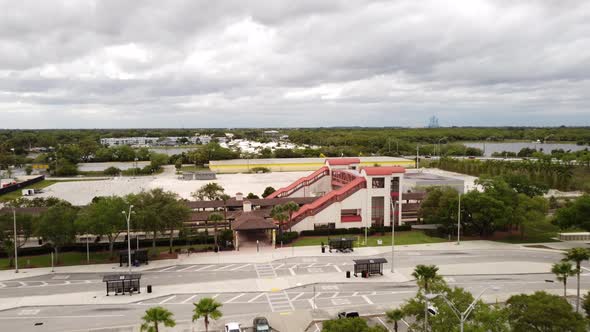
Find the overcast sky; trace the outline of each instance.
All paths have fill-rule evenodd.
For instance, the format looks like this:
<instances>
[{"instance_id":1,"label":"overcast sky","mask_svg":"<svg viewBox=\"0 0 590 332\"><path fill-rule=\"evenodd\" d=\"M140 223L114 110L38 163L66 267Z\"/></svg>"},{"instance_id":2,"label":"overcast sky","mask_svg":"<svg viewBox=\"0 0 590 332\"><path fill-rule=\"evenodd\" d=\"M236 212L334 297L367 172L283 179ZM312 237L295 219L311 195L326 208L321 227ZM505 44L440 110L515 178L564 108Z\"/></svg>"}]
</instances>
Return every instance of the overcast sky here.
<instances>
[{"instance_id":1,"label":"overcast sky","mask_svg":"<svg viewBox=\"0 0 590 332\"><path fill-rule=\"evenodd\" d=\"M242 127L359 126L425 126L432 115L438 116L442 125L530 125L590 125L590 1L523 0L383 1L353 0L270 1L172 0L142 1L116 0L28 1L0 0L0 128Z\"/></svg>"}]
</instances>

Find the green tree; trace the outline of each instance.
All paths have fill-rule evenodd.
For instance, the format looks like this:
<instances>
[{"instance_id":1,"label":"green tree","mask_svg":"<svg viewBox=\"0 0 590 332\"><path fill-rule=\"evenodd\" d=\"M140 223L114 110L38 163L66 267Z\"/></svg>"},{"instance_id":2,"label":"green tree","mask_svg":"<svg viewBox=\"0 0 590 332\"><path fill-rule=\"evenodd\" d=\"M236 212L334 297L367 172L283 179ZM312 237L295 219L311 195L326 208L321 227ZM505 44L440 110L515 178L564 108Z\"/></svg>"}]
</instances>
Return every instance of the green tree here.
<instances>
[{"instance_id":1,"label":"green tree","mask_svg":"<svg viewBox=\"0 0 590 332\"><path fill-rule=\"evenodd\" d=\"M570 262L561 262L553 264L551 272L555 274L558 281L563 282L564 292L564 298L568 297L567 296L567 281L568 277L576 275L576 271Z\"/></svg>"},{"instance_id":2,"label":"green tree","mask_svg":"<svg viewBox=\"0 0 590 332\"><path fill-rule=\"evenodd\" d=\"M25 168L26 175L31 175L33 171L33 169L31 165L27 165Z\"/></svg>"},{"instance_id":3,"label":"green tree","mask_svg":"<svg viewBox=\"0 0 590 332\"><path fill-rule=\"evenodd\" d=\"M528 295L523 294L510 297L506 303L508 315L508 319L513 331L532 331L555 332L581 332L586 331L586 323L581 315L573 311L572 306L564 299L558 296L541 291Z\"/></svg>"},{"instance_id":4,"label":"green tree","mask_svg":"<svg viewBox=\"0 0 590 332\"><path fill-rule=\"evenodd\" d=\"M582 306L587 317L590 317L590 291L584 296Z\"/></svg>"},{"instance_id":5,"label":"green tree","mask_svg":"<svg viewBox=\"0 0 590 332\"><path fill-rule=\"evenodd\" d=\"M182 201L178 200L177 194L170 192L164 192L161 196L163 200L160 205L160 211L163 225L169 233L169 253L172 253L173 241L174 232L182 228L185 221L187 221L190 215L191 211Z\"/></svg>"},{"instance_id":6,"label":"green tree","mask_svg":"<svg viewBox=\"0 0 590 332\"><path fill-rule=\"evenodd\" d=\"M573 248L568 250L564 255L563 261L570 261L575 262L576 266L577 286L576 310L576 313L579 312L580 298L580 284L581 266L581 262L590 260L590 253L587 249L583 248Z\"/></svg>"},{"instance_id":7,"label":"green tree","mask_svg":"<svg viewBox=\"0 0 590 332\"><path fill-rule=\"evenodd\" d=\"M292 218L293 214L299 210L299 205L293 201L290 201L283 205L283 209L286 214L287 212L289 224L289 231L291 231L292 223Z\"/></svg>"},{"instance_id":8,"label":"green tree","mask_svg":"<svg viewBox=\"0 0 590 332\"><path fill-rule=\"evenodd\" d=\"M278 221L279 225L278 230L279 231L278 238L282 240L283 232L283 228L284 222L288 220L288 216L285 211L284 206L280 205L276 205L271 209L270 216L274 219L272 220Z\"/></svg>"},{"instance_id":9,"label":"green tree","mask_svg":"<svg viewBox=\"0 0 590 332\"><path fill-rule=\"evenodd\" d=\"M12 213L0 214L0 243L1 247L8 257L9 261L8 267L14 267L14 245L15 241L14 232L14 216L11 210ZM17 231L16 243L17 249L24 246L33 233L33 225L36 219L30 214L20 214L16 214L16 233Z\"/></svg>"},{"instance_id":10,"label":"green tree","mask_svg":"<svg viewBox=\"0 0 590 332\"><path fill-rule=\"evenodd\" d=\"M366 320L356 317L355 318L339 319L328 320L323 322L322 328L322 332L340 332L344 331L349 332L381 332L388 331L382 326L377 326L369 327Z\"/></svg>"},{"instance_id":11,"label":"green tree","mask_svg":"<svg viewBox=\"0 0 590 332\"><path fill-rule=\"evenodd\" d=\"M109 196L107 197L98 197L93 199L92 203L88 205L80 211L76 222L77 230L83 234L90 234L102 236L107 238L109 242L109 251L112 258L114 255L114 244L122 231L126 229L126 220L122 212L127 210L129 204L124 198L117 196Z\"/></svg>"},{"instance_id":12,"label":"green tree","mask_svg":"<svg viewBox=\"0 0 590 332\"><path fill-rule=\"evenodd\" d=\"M420 289L424 291L424 293L429 293L429 288L432 284L437 283L443 281L442 277L438 273L438 267L434 265L423 265L421 264L416 266L412 275L415 279Z\"/></svg>"},{"instance_id":13,"label":"green tree","mask_svg":"<svg viewBox=\"0 0 590 332\"><path fill-rule=\"evenodd\" d=\"M262 194L262 197L265 198L275 192L275 189L273 187L269 186L268 187L267 186Z\"/></svg>"},{"instance_id":14,"label":"green tree","mask_svg":"<svg viewBox=\"0 0 590 332\"><path fill-rule=\"evenodd\" d=\"M214 225L214 244L217 251L218 249L218 223L223 220L224 220L224 218L221 214L215 213L209 214L208 221L213 223Z\"/></svg>"},{"instance_id":15,"label":"green tree","mask_svg":"<svg viewBox=\"0 0 590 332\"><path fill-rule=\"evenodd\" d=\"M404 312L400 309L393 309L391 310L385 312L385 313L387 320L389 323L393 323L394 327L394 332L398 332L398 322L404 318Z\"/></svg>"},{"instance_id":16,"label":"green tree","mask_svg":"<svg viewBox=\"0 0 590 332\"><path fill-rule=\"evenodd\" d=\"M586 194L574 200L573 203L558 209L555 216L554 223L558 225L561 229L576 228L580 228L586 231L590 231L590 195Z\"/></svg>"},{"instance_id":17,"label":"green tree","mask_svg":"<svg viewBox=\"0 0 590 332\"><path fill-rule=\"evenodd\" d=\"M198 200L215 200L220 199L220 196L224 194L224 188L219 184L214 182L210 182L200 187L197 191L193 193L193 197Z\"/></svg>"},{"instance_id":18,"label":"green tree","mask_svg":"<svg viewBox=\"0 0 590 332\"><path fill-rule=\"evenodd\" d=\"M173 318L173 313L162 307L158 306L157 307L149 308L146 312L144 316L142 317L143 323L141 324L140 331L144 332L159 332L160 323L167 327L173 327L177 324Z\"/></svg>"},{"instance_id":19,"label":"green tree","mask_svg":"<svg viewBox=\"0 0 590 332\"><path fill-rule=\"evenodd\" d=\"M205 326L205 330L208 331L209 324L211 319L216 320L222 317L222 313L220 309L223 305L212 298L203 298L197 303L193 303L194 305L192 320L194 322L203 317Z\"/></svg>"},{"instance_id":20,"label":"green tree","mask_svg":"<svg viewBox=\"0 0 590 332\"><path fill-rule=\"evenodd\" d=\"M169 160L169 159L168 155L159 153L152 153L150 156L150 165L152 169L152 170L156 171L160 169L161 167L162 166L168 164Z\"/></svg>"},{"instance_id":21,"label":"green tree","mask_svg":"<svg viewBox=\"0 0 590 332\"><path fill-rule=\"evenodd\" d=\"M56 261L60 262L59 249L62 247L73 242L75 239L76 232L75 221L77 218L77 210L67 203L60 202L60 203L51 207L43 213L38 221L35 233L47 241L51 242L55 251Z\"/></svg>"},{"instance_id":22,"label":"green tree","mask_svg":"<svg viewBox=\"0 0 590 332\"><path fill-rule=\"evenodd\" d=\"M106 175L113 176L118 176L121 172L121 170L119 168L112 166L107 168L102 172Z\"/></svg>"}]
</instances>

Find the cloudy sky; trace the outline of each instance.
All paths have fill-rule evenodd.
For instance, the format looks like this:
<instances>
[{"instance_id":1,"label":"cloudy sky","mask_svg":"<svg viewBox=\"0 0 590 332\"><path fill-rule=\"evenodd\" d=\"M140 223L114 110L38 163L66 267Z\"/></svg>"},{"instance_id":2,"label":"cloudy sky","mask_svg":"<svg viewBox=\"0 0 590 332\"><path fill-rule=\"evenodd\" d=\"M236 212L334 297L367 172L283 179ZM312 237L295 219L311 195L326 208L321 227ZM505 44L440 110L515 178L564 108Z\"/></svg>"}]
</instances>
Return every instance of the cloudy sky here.
<instances>
[{"instance_id":1,"label":"cloudy sky","mask_svg":"<svg viewBox=\"0 0 590 332\"><path fill-rule=\"evenodd\" d=\"M358 126L425 126L432 115L438 116L442 125L590 125L590 1L531 0L375 1L363 0L231 1L159 0L155 1L85 0L59 1L0 0L0 128L243 127Z\"/></svg>"}]
</instances>

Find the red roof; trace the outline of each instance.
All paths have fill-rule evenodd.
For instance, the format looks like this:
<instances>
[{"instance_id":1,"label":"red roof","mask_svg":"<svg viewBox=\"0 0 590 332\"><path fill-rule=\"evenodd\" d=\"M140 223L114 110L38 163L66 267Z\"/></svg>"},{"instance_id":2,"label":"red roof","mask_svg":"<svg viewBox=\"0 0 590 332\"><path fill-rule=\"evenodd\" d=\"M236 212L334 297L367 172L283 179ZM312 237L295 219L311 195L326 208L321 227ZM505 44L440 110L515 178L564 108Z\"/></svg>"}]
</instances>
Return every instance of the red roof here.
<instances>
[{"instance_id":1,"label":"red roof","mask_svg":"<svg viewBox=\"0 0 590 332\"><path fill-rule=\"evenodd\" d=\"M390 175L394 173L405 173L405 168L400 166L383 166L379 167L366 167L362 168L362 172L363 171L369 176L385 176Z\"/></svg>"},{"instance_id":2,"label":"red roof","mask_svg":"<svg viewBox=\"0 0 590 332\"><path fill-rule=\"evenodd\" d=\"M358 158L339 158L337 159L328 159L326 160L329 165L343 165L358 164L360 163L360 159Z\"/></svg>"}]
</instances>

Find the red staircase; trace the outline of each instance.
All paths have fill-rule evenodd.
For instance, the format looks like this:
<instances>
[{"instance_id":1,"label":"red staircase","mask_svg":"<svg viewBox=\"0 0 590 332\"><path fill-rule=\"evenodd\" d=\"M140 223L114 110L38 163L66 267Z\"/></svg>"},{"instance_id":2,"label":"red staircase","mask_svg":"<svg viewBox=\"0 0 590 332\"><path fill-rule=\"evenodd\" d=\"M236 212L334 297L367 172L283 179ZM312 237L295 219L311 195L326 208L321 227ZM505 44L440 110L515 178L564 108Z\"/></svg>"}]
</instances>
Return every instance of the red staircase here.
<instances>
[{"instance_id":1,"label":"red staircase","mask_svg":"<svg viewBox=\"0 0 590 332\"><path fill-rule=\"evenodd\" d=\"M269 199L287 197L304 187L309 186L324 177L330 174L329 168L326 165L308 176L299 179L288 186L280 189L276 191L272 194L266 197L266 199Z\"/></svg>"},{"instance_id":2,"label":"red staircase","mask_svg":"<svg viewBox=\"0 0 590 332\"><path fill-rule=\"evenodd\" d=\"M309 216L315 215L333 203L342 201L359 190L366 188L366 180L362 177L356 177L355 179L349 182L339 189L330 192L311 203L303 205L298 211L293 214L291 225L285 225L285 228L289 228L293 226L304 219Z\"/></svg>"},{"instance_id":3,"label":"red staircase","mask_svg":"<svg viewBox=\"0 0 590 332\"><path fill-rule=\"evenodd\" d=\"M349 172L344 170L333 170L332 173L332 186L335 187L341 187L355 180L358 176L358 175Z\"/></svg>"}]
</instances>

